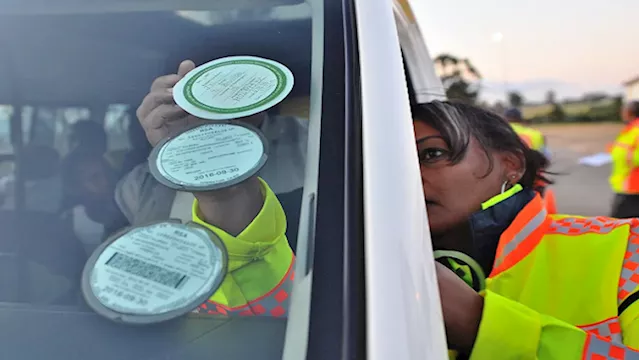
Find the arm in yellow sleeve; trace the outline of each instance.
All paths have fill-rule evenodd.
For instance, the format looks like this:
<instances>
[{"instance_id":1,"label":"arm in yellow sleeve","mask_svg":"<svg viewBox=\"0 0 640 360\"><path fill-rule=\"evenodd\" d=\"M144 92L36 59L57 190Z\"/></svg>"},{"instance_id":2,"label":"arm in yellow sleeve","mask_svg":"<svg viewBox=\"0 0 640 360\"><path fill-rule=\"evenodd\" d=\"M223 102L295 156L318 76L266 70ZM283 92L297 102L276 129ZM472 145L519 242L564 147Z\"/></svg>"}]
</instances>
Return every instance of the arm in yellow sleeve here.
<instances>
[{"instance_id":1,"label":"arm in yellow sleeve","mask_svg":"<svg viewBox=\"0 0 640 360\"><path fill-rule=\"evenodd\" d=\"M227 315L261 315L278 317L286 315L293 278L294 256L285 236L286 218L278 199L265 181L259 178L265 202L258 213L248 226L237 235L233 236L221 229L204 221L200 215L197 199L193 205L193 221L208 228L218 235L225 245L229 255L228 273L218 291L204 304L199 308L199 312Z\"/></svg>"},{"instance_id":2,"label":"arm in yellow sleeve","mask_svg":"<svg viewBox=\"0 0 640 360\"><path fill-rule=\"evenodd\" d=\"M637 347L638 343L638 309L635 305L635 318L632 314L622 330L626 345L590 334L574 326L549 316L540 314L523 305L486 290L484 294L485 300L483 314L480 326L470 359L538 359L542 360L553 359L571 360L576 359L638 359Z\"/></svg>"}]
</instances>

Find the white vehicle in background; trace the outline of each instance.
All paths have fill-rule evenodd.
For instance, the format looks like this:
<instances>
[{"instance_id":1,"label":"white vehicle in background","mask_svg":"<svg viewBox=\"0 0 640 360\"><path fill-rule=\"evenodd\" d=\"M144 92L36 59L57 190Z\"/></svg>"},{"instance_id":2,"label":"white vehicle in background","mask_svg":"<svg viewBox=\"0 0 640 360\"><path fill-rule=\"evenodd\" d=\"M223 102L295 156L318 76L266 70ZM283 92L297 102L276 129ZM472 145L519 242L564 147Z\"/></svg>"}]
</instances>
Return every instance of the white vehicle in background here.
<instances>
[{"instance_id":1,"label":"white vehicle in background","mask_svg":"<svg viewBox=\"0 0 640 360\"><path fill-rule=\"evenodd\" d=\"M0 210L0 271L0 346L2 358L13 359L355 359L447 359L447 351L409 104L446 98L419 28L425 11L419 1L395 0L126 0L112 1L62 0L51 2L35 0L0 0L0 104L11 109L9 123L13 153L2 157L1 169L11 169L15 182L12 191L13 206ZM297 239L289 239L296 252L296 275L288 318L191 316L155 325L136 327L112 324L87 308L79 295L79 274L86 258L74 227L58 212L44 212L30 207L33 181L65 176L53 165L42 175L37 164L23 163L25 148L35 145L55 150L63 159L69 147L69 127L76 121L96 121L105 127L111 157L123 159L117 166L120 174L128 172L127 159L144 159L144 138L131 136L138 121L131 115L157 76L173 72L181 60L191 58L198 64L228 55L253 55L277 60L291 69L297 79L292 94L272 112L308 119L309 129L304 187L295 206L285 207L290 226L298 227Z\"/></svg>"}]
</instances>

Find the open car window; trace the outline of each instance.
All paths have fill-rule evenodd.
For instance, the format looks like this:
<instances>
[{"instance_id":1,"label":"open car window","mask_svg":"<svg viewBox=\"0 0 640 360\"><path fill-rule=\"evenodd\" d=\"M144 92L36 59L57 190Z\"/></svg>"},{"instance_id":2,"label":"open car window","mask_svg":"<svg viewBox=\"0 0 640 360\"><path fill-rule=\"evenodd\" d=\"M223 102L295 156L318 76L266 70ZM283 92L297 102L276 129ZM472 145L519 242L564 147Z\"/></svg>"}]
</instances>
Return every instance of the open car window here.
<instances>
[{"instance_id":1,"label":"open car window","mask_svg":"<svg viewBox=\"0 0 640 360\"><path fill-rule=\"evenodd\" d=\"M232 275L235 289L229 290L224 301L195 308L194 312L174 320L142 329L123 325L113 325L88 306L81 292L80 281L87 260L111 236L128 227L177 218L190 220L192 200L156 181L147 164L152 148L135 114L155 78L176 72L181 60L189 59L200 65L222 57L247 55L273 60L290 69L296 81L286 100L267 110L265 120L256 126L268 143L269 157L258 175L270 186L286 217L285 245L299 258L308 259L314 245L307 243L314 233L307 209L303 198L313 198L318 181L321 104L313 103L323 97L322 77L323 61L323 1L265 0L215 1L137 1L97 2L68 0L57 2L1 0L0 11L0 167L0 270L5 274L0 281L0 329L15 329L0 347L14 359L54 358L129 359L184 358L280 358L284 348L290 295L295 289L295 263L293 259L281 281L293 284L287 291L268 291L241 284L248 277L271 270L262 268L250 274ZM253 315L242 314L230 297L243 296ZM260 309L256 304L266 296L279 302L271 308ZM43 346L31 346L33 337L45 339ZM277 257L269 266L282 268ZM307 274L312 261L304 261ZM308 217L300 223L301 213Z\"/></svg>"}]
</instances>

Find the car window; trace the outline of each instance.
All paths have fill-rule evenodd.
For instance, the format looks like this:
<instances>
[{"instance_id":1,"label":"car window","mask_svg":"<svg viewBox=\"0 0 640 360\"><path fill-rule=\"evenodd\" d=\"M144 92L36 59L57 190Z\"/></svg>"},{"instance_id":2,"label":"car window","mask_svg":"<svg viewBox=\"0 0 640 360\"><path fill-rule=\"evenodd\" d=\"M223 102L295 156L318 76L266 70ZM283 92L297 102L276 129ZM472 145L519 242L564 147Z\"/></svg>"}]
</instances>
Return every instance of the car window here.
<instances>
[{"instance_id":1,"label":"car window","mask_svg":"<svg viewBox=\"0 0 640 360\"><path fill-rule=\"evenodd\" d=\"M290 297L294 286L296 256L306 258L307 246L298 244L298 233L305 234L299 241L307 241L310 231L298 228L303 194L316 190L304 186L318 181L304 176L319 173L306 168L319 164L317 158L320 126L310 126L309 109L313 98L321 99L322 84L312 85L312 68L322 69L323 51L312 52L312 44L322 43L322 31L312 31L312 21L323 21L314 8L321 10L323 1L265 0L229 1L149 1L127 0L106 4L69 0L46 5L40 1L0 1L0 79L0 204L0 269L5 275L0 282L0 323L30 323L10 346L15 358L36 358L45 352L16 344L39 333L47 337L48 358L119 358L144 353L141 344L159 345L144 355L130 358L156 358L156 354L190 354L198 359L204 349L194 345L222 324L235 324L217 332L212 341L220 346L222 358L279 357L283 349ZM258 255L232 253L239 248L229 248L229 267L222 291L177 322L145 331L128 328L117 332L87 304L80 287L83 269L89 258L105 242L125 229L175 218L191 221L193 198L188 191L176 191L158 182L148 165L153 148L135 112L157 77L176 73L181 62L190 58L197 66L219 58L245 55L276 61L292 71L295 81L291 93L280 103L266 111L262 121L254 125L268 145L268 159L260 171L265 199L269 188L282 211L275 207L267 211L283 212L284 225L271 218L272 226L285 232L275 251L277 237ZM182 329L184 338L169 336L171 326ZM66 328L66 335L38 325ZM254 347L246 347L246 340L259 337ZM263 261L269 251L278 253L268 261ZM143 277L145 270L139 268L133 272ZM109 357L98 349L114 351ZM172 132L175 137L187 128ZM257 231L258 237L271 230ZM274 282L272 288L260 284ZM118 350L117 344L129 343Z\"/></svg>"}]
</instances>

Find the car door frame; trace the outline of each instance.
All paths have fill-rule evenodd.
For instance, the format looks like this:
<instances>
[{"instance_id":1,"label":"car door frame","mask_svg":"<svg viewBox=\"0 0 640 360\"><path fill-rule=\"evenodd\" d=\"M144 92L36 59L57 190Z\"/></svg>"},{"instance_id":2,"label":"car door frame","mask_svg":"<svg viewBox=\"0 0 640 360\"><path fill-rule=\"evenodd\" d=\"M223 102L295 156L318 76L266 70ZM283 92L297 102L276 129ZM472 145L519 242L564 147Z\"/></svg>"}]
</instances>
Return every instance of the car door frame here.
<instances>
[{"instance_id":1,"label":"car door frame","mask_svg":"<svg viewBox=\"0 0 640 360\"><path fill-rule=\"evenodd\" d=\"M418 103L444 97L444 90L437 77L423 37L412 13L412 4L407 1L395 1L391 7L389 0L355 0L355 7L360 67L362 117L362 143L366 285L367 359L402 359L447 358L447 349L429 230L416 149L402 52L405 58Z\"/></svg>"}]
</instances>

